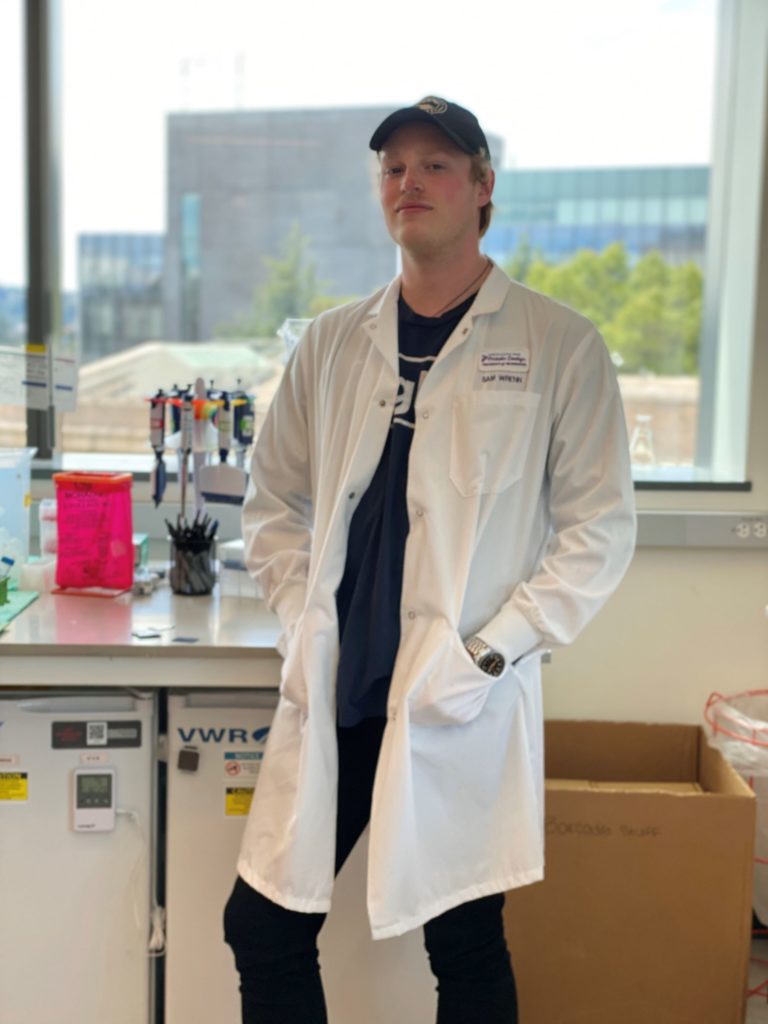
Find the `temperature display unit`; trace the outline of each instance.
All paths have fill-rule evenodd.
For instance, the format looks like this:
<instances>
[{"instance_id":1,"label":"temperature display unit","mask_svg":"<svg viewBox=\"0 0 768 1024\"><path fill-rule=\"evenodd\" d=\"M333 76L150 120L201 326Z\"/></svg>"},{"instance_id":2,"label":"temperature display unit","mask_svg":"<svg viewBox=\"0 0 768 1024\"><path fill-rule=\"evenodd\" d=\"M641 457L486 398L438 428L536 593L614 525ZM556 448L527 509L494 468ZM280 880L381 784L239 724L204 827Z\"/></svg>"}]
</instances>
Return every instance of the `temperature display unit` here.
<instances>
[{"instance_id":1,"label":"temperature display unit","mask_svg":"<svg viewBox=\"0 0 768 1024\"><path fill-rule=\"evenodd\" d=\"M113 830L115 826L115 768L100 767L98 768L76 768L73 774L73 830L83 832L100 832Z\"/></svg>"}]
</instances>

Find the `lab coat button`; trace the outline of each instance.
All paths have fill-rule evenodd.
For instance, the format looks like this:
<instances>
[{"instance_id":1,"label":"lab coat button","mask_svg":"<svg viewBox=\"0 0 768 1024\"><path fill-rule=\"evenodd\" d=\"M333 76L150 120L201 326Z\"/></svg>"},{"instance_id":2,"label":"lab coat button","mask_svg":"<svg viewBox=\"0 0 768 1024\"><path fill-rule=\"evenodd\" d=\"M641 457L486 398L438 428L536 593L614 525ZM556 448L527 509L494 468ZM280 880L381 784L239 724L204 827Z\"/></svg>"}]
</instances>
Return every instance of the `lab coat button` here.
<instances>
[{"instance_id":1,"label":"lab coat button","mask_svg":"<svg viewBox=\"0 0 768 1024\"><path fill-rule=\"evenodd\" d=\"M350 492L348 496L349 500L353 500L354 499L356 495L355 492Z\"/></svg>"},{"instance_id":2,"label":"lab coat button","mask_svg":"<svg viewBox=\"0 0 768 1024\"><path fill-rule=\"evenodd\" d=\"M423 517L424 513L423 509L417 509L415 514L419 517Z\"/></svg>"},{"instance_id":3,"label":"lab coat button","mask_svg":"<svg viewBox=\"0 0 768 1024\"><path fill-rule=\"evenodd\" d=\"M386 405L386 401L383 399L382 398L379 402L380 407L385 407Z\"/></svg>"},{"instance_id":4,"label":"lab coat button","mask_svg":"<svg viewBox=\"0 0 768 1024\"><path fill-rule=\"evenodd\" d=\"M408 612L408 618L412 620L416 618L416 612L412 610Z\"/></svg>"},{"instance_id":5,"label":"lab coat button","mask_svg":"<svg viewBox=\"0 0 768 1024\"><path fill-rule=\"evenodd\" d=\"M422 415L424 419L428 419L430 414L429 413L428 411L424 411Z\"/></svg>"}]
</instances>

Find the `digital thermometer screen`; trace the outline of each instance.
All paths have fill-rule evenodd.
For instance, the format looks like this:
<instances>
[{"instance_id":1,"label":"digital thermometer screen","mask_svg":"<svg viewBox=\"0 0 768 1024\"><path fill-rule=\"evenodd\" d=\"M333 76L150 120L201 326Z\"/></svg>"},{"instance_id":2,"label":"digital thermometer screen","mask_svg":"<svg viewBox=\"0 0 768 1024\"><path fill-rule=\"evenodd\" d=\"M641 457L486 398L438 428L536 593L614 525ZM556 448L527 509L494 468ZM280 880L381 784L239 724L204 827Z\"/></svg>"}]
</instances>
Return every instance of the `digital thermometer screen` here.
<instances>
[{"instance_id":1,"label":"digital thermometer screen","mask_svg":"<svg viewBox=\"0 0 768 1024\"><path fill-rule=\"evenodd\" d=\"M78 809L87 809L110 808L112 804L112 784L113 778L111 774L84 773L77 775L76 796L76 805Z\"/></svg>"}]
</instances>

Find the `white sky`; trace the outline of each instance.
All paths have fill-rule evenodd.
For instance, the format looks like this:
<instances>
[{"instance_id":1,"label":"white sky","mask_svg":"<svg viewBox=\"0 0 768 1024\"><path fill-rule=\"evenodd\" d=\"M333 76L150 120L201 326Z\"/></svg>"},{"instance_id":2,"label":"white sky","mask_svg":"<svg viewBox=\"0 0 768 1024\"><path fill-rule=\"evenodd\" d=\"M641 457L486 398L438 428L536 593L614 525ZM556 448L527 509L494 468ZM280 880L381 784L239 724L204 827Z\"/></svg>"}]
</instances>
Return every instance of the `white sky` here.
<instances>
[{"instance_id":1,"label":"white sky","mask_svg":"<svg viewBox=\"0 0 768 1024\"><path fill-rule=\"evenodd\" d=\"M430 93L456 100L476 112L484 128L505 138L508 165L522 167L611 166L704 163L709 161L716 34L716 0L484 0L444 0L438 5L366 5L359 0L279 0L266 4L253 0L63 0L64 262L66 289L75 287L75 236L86 231L163 231L165 222L165 113L177 110L409 104ZM0 284L24 282L21 54L21 0L0 0Z\"/></svg>"}]
</instances>

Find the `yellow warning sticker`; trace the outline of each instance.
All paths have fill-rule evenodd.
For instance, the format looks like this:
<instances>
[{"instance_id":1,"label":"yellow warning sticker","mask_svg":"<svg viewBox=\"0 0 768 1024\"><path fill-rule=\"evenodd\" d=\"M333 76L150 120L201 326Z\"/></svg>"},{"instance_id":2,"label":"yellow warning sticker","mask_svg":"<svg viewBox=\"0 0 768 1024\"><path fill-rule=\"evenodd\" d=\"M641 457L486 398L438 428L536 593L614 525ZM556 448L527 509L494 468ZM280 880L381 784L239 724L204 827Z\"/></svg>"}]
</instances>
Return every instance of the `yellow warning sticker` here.
<instances>
[{"instance_id":1,"label":"yellow warning sticker","mask_svg":"<svg viewBox=\"0 0 768 1024\"><path fill-rule=\"evenodd\" d=\"M226 808L225 812L226 816L247 816L249 812L254 791L254 787L226 787Z\"/></svg>"},{"instance_id":2,"label":"yellow warning sticker","mask_svg":"<svg viewBox=\"0 0 768 1024\"><path fill-rule=\"evenodd\" d=\"M0 772L0 801L27 801L28 797L28 774L25 772Z\"/></svg>"}]
</instances>

